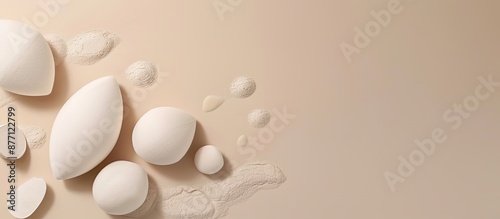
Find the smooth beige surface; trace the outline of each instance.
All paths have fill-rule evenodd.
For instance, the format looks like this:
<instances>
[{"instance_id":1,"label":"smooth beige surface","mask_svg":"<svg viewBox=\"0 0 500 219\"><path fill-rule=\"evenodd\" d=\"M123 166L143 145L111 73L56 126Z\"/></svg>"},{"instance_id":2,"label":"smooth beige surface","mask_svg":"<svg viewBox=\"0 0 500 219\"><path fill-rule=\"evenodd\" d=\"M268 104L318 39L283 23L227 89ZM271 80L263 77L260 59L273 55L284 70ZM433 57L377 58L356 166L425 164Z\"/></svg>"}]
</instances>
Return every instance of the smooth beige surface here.
<instances>
[{"instance_id":1,"label":"smooth beige surface","mask_svg":"<svg viewBox=\"0 0 500 219\"><path fill-rule=\"evenodd\" d=\"M92 200L92 183L99 170L112 161L126 159L142 165L159 187L183 185L199 186L212 180L196 170L193 161L195 150L205 144L217 145L232 164L264 159L277 163L287 175L287 181L276 190L261 191L244 203L232 208L227 218L344 218L467 219L474 218L495 219L500 217L500 138L500 88L479 103L479 108L469 115L456 130L451 127L456 123L443 120L443 114L475 93L479 76L486 78L491 74L494 81L500 81L500 31L499 18L500 2L492 0L471 1L467 0L401 0L402 13L392 15L391 22L347 63L339 46L343 41L352 45L356 26L361 27L374 20L369 11L387 10L390 0L301 1L297 0L253 1L243 0L220 20L211 0L161 1L142 2L129 0L89 1L72 1L66 4L39 30L44 34L59 34L68 39L85 31L100 29L116 33L122 40L119 46L106 58L94 65L84 67L65 62L57 68L54 92L48 97L18 97L17 102L19 124L45 127L50 137L50 129L57 112L67 98L86 83L106 75L115 75L124 93L128 112L118 144L107 159L91 172L72 180L57 182L50 171L47 143L41 150L29 151L18 164L18 178L21 183L34 176L43 177L48 183L47 197L32 218L121 218L105 215ZM157 106L173 106L191 113L199 122L194 143L186 157L173 166L155 166L147 163L134 154L131 144L131 133L134 124L143 113ZM403 183L397 183L393 193L384 176L385 171L397 172L400 155L407 159L418 148L413 141L432 137L432 131L441 128L447 138ZM229 84L235 78L242 75L253 77L257 83L257 91L248 99L229 99L218 109L209 113L202 112L202 101L208 95L229 95ZM130 64L139 60L148 60L158 65L161 79L159 88L147 90L134 89L123 73ZM277 122L276 132L261 133L247 124L246 115L256 107L278 112L284 109L297 116L284 126ZM31 18L43 9L37 3L51 0L17 1L0 0L0 18L16 19ZM237 151L236 141L241 134L249 135L250 144L260 134L259 145L248 145L245 151ZM6 165L1 165L0 191L6 191ZM10 218L6 209L0 211L0 218Z\"/></svg>"}]
</instances>

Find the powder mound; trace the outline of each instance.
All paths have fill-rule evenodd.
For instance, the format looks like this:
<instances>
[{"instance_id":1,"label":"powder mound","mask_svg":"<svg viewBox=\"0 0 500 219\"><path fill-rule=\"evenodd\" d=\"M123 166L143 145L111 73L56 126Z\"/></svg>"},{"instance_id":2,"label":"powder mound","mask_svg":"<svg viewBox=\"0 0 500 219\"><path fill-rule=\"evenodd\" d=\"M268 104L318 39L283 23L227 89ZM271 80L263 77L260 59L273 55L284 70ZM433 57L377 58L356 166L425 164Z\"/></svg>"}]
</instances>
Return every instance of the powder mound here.
<instances>
[{"instance_id":1,"label":"powder mound","mask_svg":"<svg viewBox=\"0 0 500 219\"><path fill-rule=\"evenodd\" d=\"M254 80L254 79L247 77L236 77L232 82L230 88L231 95L237 98L245 98L249 97L255 92L256 88L256 84Z\"/></svg>"},{"instance_id":2,"label":"powder mound","mask_svg":"<svg viewBox=\"0 0 500 219\"><path fill-rule=\"evenodd\" d=\"M81 34L72 39L68 43L68 51L67 58L70 62L83 65L91 65L96 63L101 60L109 54L120 42L120 40L118 36L109 32L100 30L95 30L87 32Z\"/></svg>"},{"instance_id":3,"label":"powder mound","mask_svg":"<svg viewBox=\"0 0 500 219\"><path fill-rule=\"evenodd\" d=\"M149 187L147 196L145 202L136 210L128 214L127 214L123 216L134 218L138 218L143 216L147 214L152 208L152 207L157 199L158 195L158 190L156 186L150 181L149 182Z\"/></svg>"},{"instance_id":4,"label":"powder mound","mask_svg":"<svg viewBox=\"0 0 500 219\"><path fill-rule=\"evenodd\" d=\"M67 55L67 49L68 51L67 45L63 38L57 35L53 34L46 34L48 35L44 35L44 37L48 43L52 52L54 59L55 65L56 67L60 65L65 59Z\"/></svg>"},{"instance_id":5,"label":"powder mound","mask_svg":"<svg viewBox=\"0 0 500 219\"><path fill-rule=\"evenodd\" d=\"M271 113L263 109L256 109L254 110L248 114L248 122L252 127L257 128L262 128L266 126L270 121L271 119Z\"/></svg>"},{"instance_id":6,"label":"powder mound","mask_svg":"<svg viewBox=\"0 0 500 219\"><path fill-rule=\"evenodd\" d=\"M133 85L140 87L144 87L144 88L152 86L157 80L158 78L158 71L156 67L153 63L146 61L137 61L129 66L126 70L125 73L127 78L131 81Z\"/></svg>"},{"instance_id":7,"label":"powder mound","mask_svg":"<svg viewBox=\"0 0 500 219\"><path fill-rule=\"evenodd\" d=\"M29 148L33 150L39 149L45 145L47 139L45 130L42 128L34 126L26 126L24 127L20 127L24 134Z\"/></svg>"},{"instance_id":8,"label":"powder mound","mask_svg":"<svg viewBox=\"0 0 500 219\"><path fill-rule=\"evenodd\" d=\"M162 214L167 218L179 219L192 218L212 218L215 211L214 207L211 202L205 194L198 190L194 188L187 186L178 186L178 187L166 189L162 191L162 201L159 206Z\"/></svg>"}]
</instances>

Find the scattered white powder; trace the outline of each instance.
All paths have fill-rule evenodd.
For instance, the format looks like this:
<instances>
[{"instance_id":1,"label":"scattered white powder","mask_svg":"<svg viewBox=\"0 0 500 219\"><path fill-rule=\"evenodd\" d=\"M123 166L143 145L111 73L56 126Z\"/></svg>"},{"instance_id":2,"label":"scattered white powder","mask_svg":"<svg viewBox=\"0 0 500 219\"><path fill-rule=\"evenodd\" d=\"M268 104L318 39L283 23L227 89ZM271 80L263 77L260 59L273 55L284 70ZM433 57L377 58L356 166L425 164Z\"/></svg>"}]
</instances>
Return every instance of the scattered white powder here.
<instances>
[{"instance_id":1,"label":"scattered white powder","mask_svg":"<svg viewBox=\"0 0 500 219\"><path fill-rule=\"evenodd\" d=\"M186 186L180 186L164 190L162 199L158 206L165 218L197 218L216 219L227 215L230 207L246 200L252 196L257 192L264 189L273 189L278 187L287 180L281 169L275 165L262 161L246 163L235 170L226 178L206 185L199 189Z\"/></svg>"},{"instance_id":2,"label":"scattered white powder","mask_svg":"<svg viewBox=\"0 0 500 219\"><path fill-rule=\"evenodd\" d=\"M238 77L232 81L230 88L231 95L238 98L245 98L249 97L255 92L256 88L256 84L254 80L254 79L247 77Z\"/></svg>"},{"instance_id":3,"label":"scattered white powder","mask_svg":"<svg viewBox=\"0 0 500 219\"><path fill-rule=\"evenodd\" d=\"M28 142L28 147L33 150L39 149L45 145L47 139L45 130L42 128L34 126L23 126L25 127L20 127L24 134L26 138L27 144Z\"/></svg>"},{"instance_id":4,"label":"scattered white powder","mask_svg":"<svg viewBox=\"0 0 500 219\"><path fill-rule=\"evenodd\" d=\"M125 72L127 78L131 81L133 85L140 87L149 87L155 83L158 77L158 71L156 67L153 63L146 61L137 61L128 67Z\"/></svg>"},{"instance_id":5,"label":"scattered white powder","mask_svg":"<svg viewBox=\"0 0 500 219\"><path fill-rule=\"evenodd\" d=\"M1 108L9 104L10 103L15 101L16 99L12 94L2 89L0 89L0 108Z\"/></svg>"},{"instance_id":6,"label":"scattered white powder","mask_svg":"<svg viewBox=\"0 0 500 219\"><path fill-rule=\"evenodd\" d=\"M136 210L124 216L128 217L137 218L141 217L145 215L151 210L157 199L158 195L158 190L156 186L150 181L149 182L149 187L147 196L145 202Z\"/></svg>"},{"instance_id":7,"label":"scattered white powder","mask_svg":"<svg viewBox=\"0 0 500 219\"><path fill-rule=\"evenodd\" d=\"M206 112L210 112L216 109L221 106L224 102L224 99L222 98L223 97L210 95L205 98L203 102L203 111Z\"/></svg>"},{"instance_id":8,"label":"scattered white powder","mask_svg":"<svg viewBox=\"0 0 500 219\"><path fill-rule=\"evenodd\" d=\"M248 143L248 139L246 135L241 135L237 140L237 146L242 147L246 146Z\"/></svg>"},{"instance_id":9,"label":"scattered white powder","mask_svg":"<svg viewBox=\"0 0 500 219\"><path fill-rule=\"evenodd\" d=\"M248 114L248 121L251 126L255 128L262 128L264 127L270 122L271 116L270 112L267 111L263 109L256 109L254 110Z\"/></svg>"},{"instance_id":10,"label":"scattered white powder","mask_svg":"<svg viewBox=\"0 0 500 219\"><path fill-rule=\"evenodd\" d=\"M67 58L70 62L83 65L91 65L96 63L108 55L120 42L120 40L118 36L109 32L104 31L100 30L94 30L79 35L72 39L68 43L68 51Z\"/></svg>"},{"instance_id":11,"label":"scattered white powder","mask_svg":"<svg viewBox=\"0 0 500 219\"><path fill-rule=\"evenodd\" d=\"M46 34L48 35L44 35L44 37L47 41L49 45L53 55L55 64L56 67L60 65L65 59L67 55L67 45L63 38L57 35L53 34Z\"/></svg>"},{"instance_id":12,"label":"scattered white powder","mask_svg":"<svg viewBox=\"0 0 500 219\"><path fill-rule=\"evenodd\" d=\"M160 204L161 213L167 218L177 219L192 218L211 218L215 211L214 207L211 202L205 194L196 189L186 186L179 186L177 187L163 190L162 193L163 197L162 198L163 200Z\"/></svg>"},{"instance_id":13,"label":"scattered white powder","mask_svg":"<svg viewBox=\"0 0 500 219\"><path fill-rule=\"evenodd\" d=\"M286 177L279 167L264 161L257 161L255 162L247 163L234 170L232 174L224 180L206 185L199 190L209 197L216 210L213 218L219 218L228 214L230 207L246 200L252 196L257 192L264 189L273 189L278 187L286 181Z\"/></svg>"}]
</instances>

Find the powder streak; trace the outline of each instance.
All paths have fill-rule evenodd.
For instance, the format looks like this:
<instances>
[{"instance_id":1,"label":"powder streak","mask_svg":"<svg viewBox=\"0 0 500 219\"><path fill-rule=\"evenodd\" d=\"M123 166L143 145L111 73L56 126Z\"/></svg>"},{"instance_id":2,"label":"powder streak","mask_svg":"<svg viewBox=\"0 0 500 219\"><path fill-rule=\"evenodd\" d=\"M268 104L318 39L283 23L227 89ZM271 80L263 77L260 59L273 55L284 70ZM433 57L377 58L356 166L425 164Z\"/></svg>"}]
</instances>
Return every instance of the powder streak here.
<instances>
[{"instance_id":1,"label":"powder streak","mask_svg":"<svg viewBox=\"0 0 500 219\"><path fill-rule=\"evenodd\" d=\"M216 219L227 215L231 206L242 202L248 199L260 190L277 188L286 181L286 177L279 167L264 161L258 161L245 164L236 169L225 179L208 184L198 189L186 186L180 186L163 190L163 196L158 206L165 218L183 218Z\"/></svg>"}]
</instances>

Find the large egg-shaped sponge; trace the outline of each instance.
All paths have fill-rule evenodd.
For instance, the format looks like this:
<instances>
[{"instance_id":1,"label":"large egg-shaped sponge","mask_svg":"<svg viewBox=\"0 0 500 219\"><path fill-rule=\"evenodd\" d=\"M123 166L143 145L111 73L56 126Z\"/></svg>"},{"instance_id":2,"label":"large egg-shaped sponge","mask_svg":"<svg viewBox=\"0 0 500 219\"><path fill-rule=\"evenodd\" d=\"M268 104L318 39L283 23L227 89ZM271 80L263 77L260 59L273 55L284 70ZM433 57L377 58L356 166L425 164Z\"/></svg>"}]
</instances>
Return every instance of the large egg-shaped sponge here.
<instances>
[{"instance_id":1,"label":"large egg-shaped sponge","mask_svg":"<svg viewBox=\"0 0 500 219\"><path fill-rule=\"evenodd\" d=\"M188 150L193 140L196 127L196 119L186 112L177 108L167 107L159 107L151 110L144 114L135 125L132 135L132 139L133 147L137 154L145 160L150 163L158 165L167 165L175 163L182 159Z\"/></svg>"},{"instance_id":2,"label":"large egg-shaped sponge","mask_svg":"<svg viewBox=\"0 0 500 219\"><path fill-rule=\"evenodd\" d=\"M107 157L114 147L117 141L121 128L123 117L123 102L119 86L114 77L108 76L92 81L83 87L70 97L60 110L54 122L51 134L50 141L49 151L51 167L54 175L57 179L62 180L73 178L83 174L94 168Z\"/></svg>"},{"instance_id":3,"label":"large egg-shaped sponge","mask_svg":"<svg viewBox=\"0 0 500 219\"><path fill-rule=\"evenodd\" d=\"M42 96L49 95L53 88L55 73L55 66L53 56L49 44L41 34L27 25L21 22L10 20L0 20L0 87L10 92L22 95L31 96Z\"/></svg>"}]
</instances>

